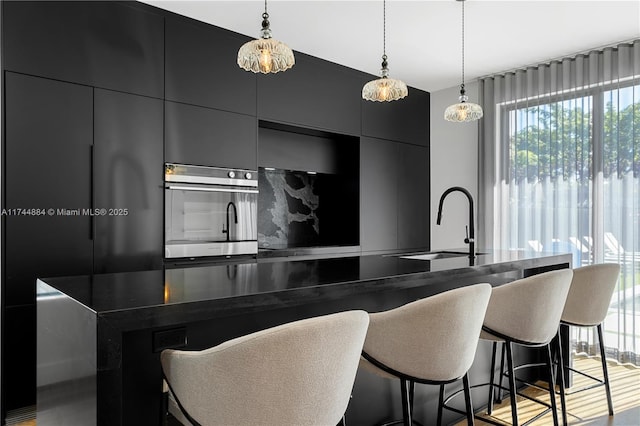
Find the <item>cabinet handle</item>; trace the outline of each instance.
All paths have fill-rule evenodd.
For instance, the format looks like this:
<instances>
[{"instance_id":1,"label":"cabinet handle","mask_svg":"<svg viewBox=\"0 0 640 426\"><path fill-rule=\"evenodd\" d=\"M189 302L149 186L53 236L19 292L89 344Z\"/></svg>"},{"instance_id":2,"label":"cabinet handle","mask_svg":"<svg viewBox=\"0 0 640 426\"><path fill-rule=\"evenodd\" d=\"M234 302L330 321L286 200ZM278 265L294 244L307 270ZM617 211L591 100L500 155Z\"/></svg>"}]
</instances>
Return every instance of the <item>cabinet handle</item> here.
<instances>
[{"instance_id":1,"label":"cabinet handle","mask_svg":"<svg viewBox=\"0 0 640 426\"><path fill-rule=\"evenodd\" d=\"M218 187L214 186L206 187L182 186L180 185L167 185L164 189L177 190L197 191L206 192L218 192L241 193L246 193L257 194L260 192L256 189L248 189L230 188Z\"/></svg>"},{"instance_id":2,"label":"cabinet handle","mask_svg":"<svg viewBox=\"0 0 640 426\"><path fill-rule=\"evenodd\" d=\"M93 213L94 207L94 168L95 160L94 145L90 145L90 204L90 208ZM94 239L94 219L93 215L89 215L89 238L92 242Z\"/></svg>"}]
</instances>

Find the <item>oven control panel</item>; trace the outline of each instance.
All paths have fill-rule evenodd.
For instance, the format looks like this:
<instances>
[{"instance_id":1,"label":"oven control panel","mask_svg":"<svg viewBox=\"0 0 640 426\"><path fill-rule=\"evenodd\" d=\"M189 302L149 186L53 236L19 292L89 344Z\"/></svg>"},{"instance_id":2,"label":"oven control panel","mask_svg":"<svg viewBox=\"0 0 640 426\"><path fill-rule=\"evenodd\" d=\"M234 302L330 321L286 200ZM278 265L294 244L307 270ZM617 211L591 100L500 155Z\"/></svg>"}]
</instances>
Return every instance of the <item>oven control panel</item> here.
<instances>
[{"instance_id":1,"label":"oven control panel","mask_svg":"<svg viewBox=\"0 0 640 426\"><path fill-rule=\"evenodd\" d=\"M258 187L257 172L253 170L233 169L203 166L187 165L171 163L165 163L165 182L194 183L203 184L241 186Z\"/></svg>"}]
</instances>

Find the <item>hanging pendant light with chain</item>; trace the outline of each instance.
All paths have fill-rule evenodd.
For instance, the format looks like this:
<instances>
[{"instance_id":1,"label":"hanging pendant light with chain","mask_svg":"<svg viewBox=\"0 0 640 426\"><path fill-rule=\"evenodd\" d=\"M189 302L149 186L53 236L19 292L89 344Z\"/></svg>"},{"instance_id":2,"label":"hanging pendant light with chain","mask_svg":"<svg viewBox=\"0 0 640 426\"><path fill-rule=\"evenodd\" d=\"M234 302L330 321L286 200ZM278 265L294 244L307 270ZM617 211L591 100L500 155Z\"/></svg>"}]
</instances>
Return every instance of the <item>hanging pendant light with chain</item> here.
<instances>
[{"instance_id":1,"label":"hanging pendant light with chain","mask_svg":"<svg viewBox=\"0 0 640 426\"><path fill-rule=\"evenodd\" d=\"M399 80L388 77L389 72L386 51L386 0L383 0L383 52L382 61L381 78L367 82L362 90L362 98L366 100L379 102L392 101L404 98L408 95L408 89L405 83Z\"/></svg>"},{"instance_id":2,"label":"hanging pendant light with chain","mask_svg":"<svg viewBox=\"0 0 640 426\"><path fill-rule=\"evenodd\" d=\"M237 60L238 65L244 70L262 74L275 73L287 70L295 64L295 60L293 52L287 45L271 37L270 21L268 20L269 16L267 12L267 1L265 0L265 7L263 15L262 28L260 33L261 38L250 41L244 44L238 51Z\"/></svg>"},{"instance_id":3,"label":"hanging pendant light with chain","mask_svg":"<svg viewBox=\"0 0 640 426\"><path fill-rule=\"evenodd\" d=\"M465 27L464 0L456 0L462 2L462 82L460 86L460 90L459 103L453 104L446 108L444 115L445 120L455 122L467 122L479 119L483 116L483 111L480 105L471 102L467 102L468 100L465 89L464 61L465 35L464 31Z\"/></svg>"}]
</instances>

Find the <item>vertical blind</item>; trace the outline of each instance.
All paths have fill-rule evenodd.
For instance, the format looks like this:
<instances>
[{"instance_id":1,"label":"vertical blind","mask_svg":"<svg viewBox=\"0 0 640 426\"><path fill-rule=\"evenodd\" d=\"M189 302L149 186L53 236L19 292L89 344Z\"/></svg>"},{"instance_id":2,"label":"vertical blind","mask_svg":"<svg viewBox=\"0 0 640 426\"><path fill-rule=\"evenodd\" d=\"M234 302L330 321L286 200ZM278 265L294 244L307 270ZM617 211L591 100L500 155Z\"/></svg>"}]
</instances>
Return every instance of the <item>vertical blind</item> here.
<instances>
[{"instance_id":1,"label":"vertical blind","mask_svg":"<svg viewBox=\"0 0 640 426\"><path fill-rule=\"evenodd\" d=\"M488 246L505 249L523 249L539 251L557 250L573 253L573 267L595 263L611 262L621 264L621 275L604 324L606 353L619 361L637 364L640 347L640 39L633 42L482 79L480 97L486 116L480 125L479 206L480 239ZM581 330L574 336L578 350L595 353L597 339Z\"/></svg>"}]
</instances>

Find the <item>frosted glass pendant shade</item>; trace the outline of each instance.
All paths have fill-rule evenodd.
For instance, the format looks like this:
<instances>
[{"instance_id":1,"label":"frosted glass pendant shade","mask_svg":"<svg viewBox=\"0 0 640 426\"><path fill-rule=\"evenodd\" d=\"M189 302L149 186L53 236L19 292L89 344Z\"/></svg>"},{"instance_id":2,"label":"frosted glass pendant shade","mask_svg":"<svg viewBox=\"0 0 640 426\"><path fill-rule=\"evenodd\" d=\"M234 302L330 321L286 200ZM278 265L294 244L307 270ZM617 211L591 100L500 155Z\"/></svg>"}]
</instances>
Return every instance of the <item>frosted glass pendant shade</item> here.
<instances>
[{"instance_id":1,"label":"frosted glass pendant shade","mask_svg":"<svg viewBox=\"0 0 640 426\"><path fill-rule=\"evenodd\" d=\"M387 58L386 54L383 54L382 58L381 79L372 80L365 84L362 90L362 98L365 100L383 102L393 101L404 98L408 95L408 90L406 85L403 81L391 78L388 77L389 73Z\"/></svg>"},{"instance_id":2,"label":"frosted glass pendant shade","mask_svg":"<svg viewBox=\"0 0 640 426\"><path fill-rule=\"evenodd\" d=\"M406 84L399 80L385 77L367 82L362 90L362 98L366 100L379 102L392 101L404 98L408 95L408 90Z\"/></svg>"},{"instance_id":3,"label":"frosted glass pendant shade","mask_svg":"<svg viewBox=\"0 0 640 426\"><path fill-rule=\"evenodd\" d=\"M250 41L242 45L238 51L237 62L242 69L256 73L261 73L265 74L281 72L289 69L295 64L295 60L293 52L287 45L277 40L272 38L269 20L269 16L266 10L266 0L265 1L265 11L262 15L262 28L260 32L261 38Z\"/></svg>"},{"instance_id":4,"label":"frosted glass pendant shade","mask_svg":"<svg viewBox=\"0 0 640 426\"><path fill-rule=\"evenodd\" d=\"M460 96L460 103L454 104L446 108L444 115L445 120L453 122L467 122L479 119L483 116L483 111L480 105L474 103L466 102L466 96Z\"/></svg>"},{"instance_id":5,"label":"frosted glass pendant shade","mask_svg":"<svg viewBox=\"0 0 640 426\"><path fill-rule=\"evenodd\" d=\"M238 65L245 70L263 74L274 73L287 70L295 64L295 59L292 50L285 44L273 38L261 38L247 42L239 49L237 60Z\"/></svg>"}]
</instances>

